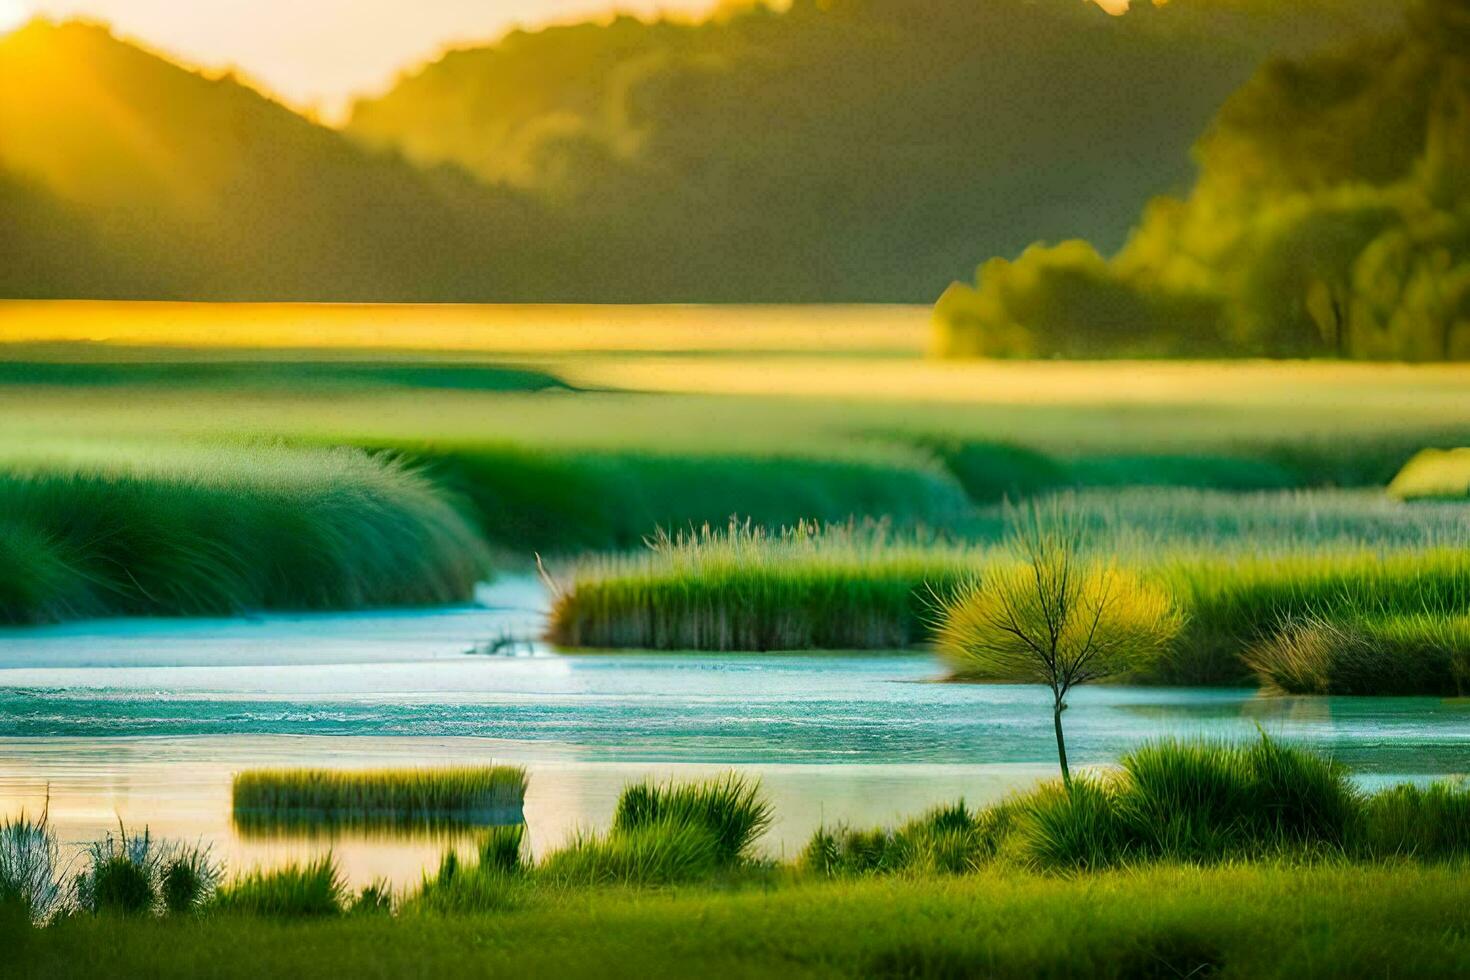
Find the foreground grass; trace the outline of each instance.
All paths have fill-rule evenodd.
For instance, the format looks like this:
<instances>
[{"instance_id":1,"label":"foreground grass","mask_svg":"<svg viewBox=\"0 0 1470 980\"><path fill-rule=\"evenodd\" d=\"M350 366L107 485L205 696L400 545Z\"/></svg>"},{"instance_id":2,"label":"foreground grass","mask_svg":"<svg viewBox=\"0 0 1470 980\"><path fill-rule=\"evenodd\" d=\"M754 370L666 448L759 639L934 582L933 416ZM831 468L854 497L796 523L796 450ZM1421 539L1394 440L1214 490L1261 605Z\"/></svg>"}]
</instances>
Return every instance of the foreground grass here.
<instances>
[{"instance_id":1,"label":"foreground grass","mask_svg":"<svg viewBox=\"0 0 1470 980\"><path fill-rule=\"evenodd\" d=\"M397 909L381 884L349 895L330 857L236 878L212 890L218 869L195 852L192 889L178 902L168 900L170 874L146 835L94 845L77 885L77 904L50 907L46 928L30 929L22 888L0 888L0 942L28 975L493 975L724 975L901 976L1243 976L1449 975L1470 965L1469 879L1470 789L1447 784L1360 793L1333 761L1262 737L1254 743L1157 742L1132 751L1113 774L1048 785L977 813L960 803L936 809L895 829L822 828L794 865L752 858L749 848L772 815L757 786L734 774L701 783L630 785L606 833L582 835L534 863L527 858L521 825L487 830L474 865L452 852ZM3 840L19 848L5 864L24 887L56 847L45 825L21 819ZM31 903L30 914L44 922L49 908Z\"/></svg>"},{"instance_id":2,"label":"foreground grass","mask_svg":"<svg viewBox=\"0 0 1470 980\"><path fill-rule=\"evenodd\" d=\"M264 609L332 609L464 601L487 570L486 548L451 497L416 472L393 461L346 449L303 451L278 447L140 446L75 442L9 446L0 456L0 622L27 623L106 615L205 615Z\"/></svg>"},{"instance_id":3,"label":"foreground grass","mask_svg":"<svg viewBox=\"0 0 1470 980\"><path fill-rule=\"evenodd\" d=\"M800 881L779 888L702 886L663 890L598 888L549 893L527 904L482 915L357 917L306 923L237 916L131 922L105 917L73 919L39 932L18 934L7 961L27 976L280 976L706 976L897 977L1046 976L1107 977L1231 975L1256 977L1451 976L1470 970L1470 937L1463 910L1470 904L1470 881L1463 868L1242 866L1208 869L1165 866L1065 879L1010 872L985 872L960 878L926 877Z\"/></svg>"}]
</instances>

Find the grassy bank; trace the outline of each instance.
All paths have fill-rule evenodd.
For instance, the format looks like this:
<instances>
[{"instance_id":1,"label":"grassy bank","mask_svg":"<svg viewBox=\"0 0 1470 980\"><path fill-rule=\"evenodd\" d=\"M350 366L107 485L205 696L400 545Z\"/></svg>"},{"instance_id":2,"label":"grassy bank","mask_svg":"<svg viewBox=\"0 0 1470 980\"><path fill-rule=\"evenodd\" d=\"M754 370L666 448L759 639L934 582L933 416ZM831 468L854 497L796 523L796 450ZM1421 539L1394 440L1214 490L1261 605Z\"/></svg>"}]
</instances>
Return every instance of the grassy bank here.
<instances>
[{"instance_id":1,"label":"grassy bank","mask_svg":"<svg viewBox=\"0 0 1470 980\"><path fill-rule=\"evenodd\" d=\"M527 775L523 768L508 766L356 771L307 769L251 770L236 774L232 786L233 820L241 828L260 830L294 826L400 826L521 822Z\"/></svg>"},{"instance_id":2,"label":"grassy bank","mask_svg":"<svg viewBox=\"0 0 1470 980\"><path fill-rule=\"evenodd\" d=\"M1161 656L1132 675L1134 681L1194 684L1235 684L1261 681L1294 693L1459 693L1470 679L1470 634L1455 626L1466 616L1470 574L1464 509L1440 506L1412 507L1377 497L1339 494L1234 496L1176 491L1069 497L1065 505L1087 525L1097 551L1121 562L1163 589L1184 618L1184 627ZM958 544L865 526L768 534L747 527L661 539L640 553L575 562L561 577L552 615L550 638L571 647L733 650L806 649L889 649L931 639L942 597L1014 558L999 544L1007 519L993 511L976 520L976 543ZM1323 633L1309 657L1306 643L1290 643L1308 620L1342 629Z\"/></svg>"},{"instance_id":3,"label":"grassy bank","mask_svg":"<svg viewBox=\"0 0 1470 980\"><path fill-rule=\"evenodd\" d=\"M135 446L88 442L11 445L0 455L0 622L45 622L86 616L222 614L261 609L324 609L463 601L487 570L485 545L449 495L409 467L352 450L303 451L261 446Z\"/></svg>"},{"instance_id":4,"label":"grassy bank","mask_svg":"<svg viewBox=\"0 0 1470 980\"><path fill-rule=\"evenodd\" d=\"M630 556L590 559L577 563L555 597L549 632L551 641L573 647L693 650L880 649L905 646L923 637L929 601L926 586L942 589L957 584L972 572L976 558L967 549L896 540L882 527L795 528L773 533L751 525L733 525L719 532L709 529L656 538L648 549Z\"/></svg>"},{"instance_id":5,"label":"grassy bank","mask_svg":"<svg viewBox=\"0 0 1470 980\"><path fill-rule=\"evenodd\" d=\"M0 929L13 959L33 975L254 975L319 971L377 976L491 974L683 975L689 972L831 976L1134 976L1451 974L1470 966L1463 908L1470 895L1463 864L1470 854L1470 788L1399 786L1365 795L1330 760L1262 738L1252 743L1161 742L1140 747L1107 773L1037 789L980 812L953 803L895 828L823 827L793 863L752 858L750 845L772 816L757 786L733 775L702 783L629 786L607 831L583 835L533 862L520 826L490 829L474 858L451 852L421 886L395 897L378 884L349 895L330 858L225 880L200 855L133 838L95 846L76 880L80 907L24 884L55 873L55 847L42 821L0 826ZM26 922L26 895L39 895L51 924L34 931Z\"/></svg>"}]
</instances>

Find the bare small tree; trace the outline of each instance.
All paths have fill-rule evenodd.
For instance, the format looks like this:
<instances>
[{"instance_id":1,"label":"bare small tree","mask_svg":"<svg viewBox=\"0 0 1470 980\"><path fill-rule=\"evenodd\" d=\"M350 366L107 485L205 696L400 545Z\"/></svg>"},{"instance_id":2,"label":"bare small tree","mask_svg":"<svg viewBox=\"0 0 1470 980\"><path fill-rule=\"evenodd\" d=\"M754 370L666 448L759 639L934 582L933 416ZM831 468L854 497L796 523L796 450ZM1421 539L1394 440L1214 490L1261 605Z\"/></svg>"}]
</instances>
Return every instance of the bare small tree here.
<instances>
[{"instance_id":1,"label":"bare small tree","mask_svg":"<svg viewBox=\"0 0 1470 980\"><path fill-rule=\"evenodd\" d=\"M1142 579L1084 551L1086 529L1074 513L1055 500L1012 510L1010 545L1015 560L1001 563L944 603L938 643L965 677L1043 684L1052 692L1055 735L1063 781L1071 787L1062 720L1069 692L1077 685L1121 674L1158 654L1177 633L1181 622L1167 595Z\"/></svg>"}]
</instances>

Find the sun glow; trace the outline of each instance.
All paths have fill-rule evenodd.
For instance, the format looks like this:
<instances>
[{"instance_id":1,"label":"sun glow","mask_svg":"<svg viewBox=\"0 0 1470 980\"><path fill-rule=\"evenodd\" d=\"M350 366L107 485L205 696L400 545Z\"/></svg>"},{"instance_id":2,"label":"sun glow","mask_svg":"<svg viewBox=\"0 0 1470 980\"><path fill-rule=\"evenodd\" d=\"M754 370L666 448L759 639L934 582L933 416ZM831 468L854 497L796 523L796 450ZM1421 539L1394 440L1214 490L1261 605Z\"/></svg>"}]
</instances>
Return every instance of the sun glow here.
<instances>
[{"instance_id":1,"label":"sun glow","mask_svg":"<svg viewBox=\"0 0 1470 980\"><path fill-rule=\"evenodd\" d=\"M27 4L22 0L0 0L0 35L6 34L22 25L29 17L31 13Z\"/></svg>"}]
</instances>

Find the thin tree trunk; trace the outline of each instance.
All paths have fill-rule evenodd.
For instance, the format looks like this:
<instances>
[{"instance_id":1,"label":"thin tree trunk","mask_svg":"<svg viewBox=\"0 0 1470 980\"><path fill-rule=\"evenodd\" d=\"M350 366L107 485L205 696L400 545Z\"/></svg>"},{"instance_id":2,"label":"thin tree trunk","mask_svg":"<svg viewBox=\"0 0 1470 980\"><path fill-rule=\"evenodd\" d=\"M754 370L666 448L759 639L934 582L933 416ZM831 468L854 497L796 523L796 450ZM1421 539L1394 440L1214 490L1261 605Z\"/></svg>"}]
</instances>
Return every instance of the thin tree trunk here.
<instances>
[{"instance_id":1,"label":"thin tree trunk","mask_svg":"<svg viewBox=\"0 0 1470 980\"><path fill-rule=\"evenodd\" d=\"M1059 698L1054 705L1054 725L1060 764L1064 784L1070 791L1071 781L1066 752L1065 742L1061 718L1065 706Z\"/></svg>"}]
</instances>

